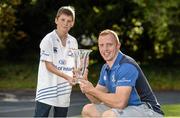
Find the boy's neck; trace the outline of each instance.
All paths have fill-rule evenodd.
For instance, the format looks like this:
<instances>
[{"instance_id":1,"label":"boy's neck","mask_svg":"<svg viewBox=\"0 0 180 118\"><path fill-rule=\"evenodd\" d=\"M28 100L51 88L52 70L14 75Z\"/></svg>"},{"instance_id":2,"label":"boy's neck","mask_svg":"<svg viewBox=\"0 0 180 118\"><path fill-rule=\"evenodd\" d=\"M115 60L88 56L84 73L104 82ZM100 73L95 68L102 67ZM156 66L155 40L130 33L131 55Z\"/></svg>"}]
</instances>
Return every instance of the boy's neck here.
<instances>
[{"instance_id":1,"label":"boy's neck","mask_svg":"<svg viewBox=\"0 0 180 118\"><path fill-rule=\"evenodd\" d=\"M57 30L56 31L56 32L61 40L66 40L67 38L67 34L64 34L60 32Z\"/></svg>"},{"instance_id":2,"label":"boy's neck","mask_svg":"<svg viewBox=\"0 0 180 118\"><path fill-rule=\"evenodd\" d=\"M58 31L57 29L56 32L59 38L60 39L63 46L66 46L67 34L63 34L59 32Z\"/></svg>"}]
</instances>

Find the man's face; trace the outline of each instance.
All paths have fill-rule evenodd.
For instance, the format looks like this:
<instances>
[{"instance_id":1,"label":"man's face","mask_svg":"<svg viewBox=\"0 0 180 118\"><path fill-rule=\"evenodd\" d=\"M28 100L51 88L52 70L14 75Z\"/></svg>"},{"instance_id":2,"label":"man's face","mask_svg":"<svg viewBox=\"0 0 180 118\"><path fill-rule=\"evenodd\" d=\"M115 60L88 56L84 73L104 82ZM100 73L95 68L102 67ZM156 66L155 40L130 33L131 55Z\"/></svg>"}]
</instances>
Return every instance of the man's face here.
<instances>
[{"instance_id":1,"label":"man's face","mask_svg":"<svg viewBox=\"0 0 180 118\"><path fill-rule=\"evenodd\" d=\"M74 23L72 16L66 15L67 14L62 14L57 18L56 17L55 22L57 26L57 29L61 32L66 34L66 32L67 34L73 25Z\"/></svg>"},{"instance_id":2,"label":"man's face","mask_svg":"<svg viewBox=\"0 0 180 118\"><path fill-rule=\"evenodd\" d=\"M106 34L108 35L103 35L99 36L98 43L99 50L101 55L105 61L109 63L113 63L116 57L116 55L119 50L120 46L115 39L115 37L111 34Z\"/></svg>"}]
</instances>

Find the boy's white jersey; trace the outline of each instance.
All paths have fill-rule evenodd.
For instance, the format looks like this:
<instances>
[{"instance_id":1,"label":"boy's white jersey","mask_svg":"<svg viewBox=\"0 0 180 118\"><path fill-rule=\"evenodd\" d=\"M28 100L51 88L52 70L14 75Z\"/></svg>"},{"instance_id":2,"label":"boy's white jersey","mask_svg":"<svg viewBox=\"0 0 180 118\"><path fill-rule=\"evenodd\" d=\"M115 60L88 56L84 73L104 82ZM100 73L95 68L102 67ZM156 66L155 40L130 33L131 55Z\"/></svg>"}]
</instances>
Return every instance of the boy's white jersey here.
<instances>
[{"instance_id":1,"label":"boy's white jersey","mask_svg":"<svg viewBox=\"0 0 180 118\"><path fill-rule=\"evenodd\" d=\"M48 104L53 106L62 107L68 107L70 103L70 96L72 88L72 87L68 82L68 81L54 74L47 70L46 66L44 61L52 62L55 67L59 70L60 70L70 76L73 76L72 71L74 64L72 54L70 50L67 49L71 48L76 49L78 48L78 44L76 39L70 35L68 34L66 43L66 47L63 46L60 39L57 34L55 30L45 36L42 40L40 44L40 59L38 75L38 81L36 95L36 101L37 101Z\"/></svg>"}]
</instances>

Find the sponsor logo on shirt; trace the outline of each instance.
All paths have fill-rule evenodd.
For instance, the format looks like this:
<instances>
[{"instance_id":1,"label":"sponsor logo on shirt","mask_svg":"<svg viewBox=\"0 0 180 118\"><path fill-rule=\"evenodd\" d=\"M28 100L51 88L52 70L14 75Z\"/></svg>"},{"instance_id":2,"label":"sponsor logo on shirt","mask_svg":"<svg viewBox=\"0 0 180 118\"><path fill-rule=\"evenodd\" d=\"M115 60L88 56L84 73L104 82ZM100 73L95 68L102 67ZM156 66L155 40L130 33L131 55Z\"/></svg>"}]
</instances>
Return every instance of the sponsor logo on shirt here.
<instances>
[{"instance_id":1,"label":"sponsor logo on shirt","mask_svg":"<svg viewBox=\"0 0 180 118\"><path fill-rule=\"evenodd\" d=\"M42 50L41 55L39 56L46 55L44 56L48 56L50 55L46 53L45 50Z\"/></svg>"},{"instance_id":2,"label":"sponsor logo on shirt","mask_svg":"<svg viewBox=\"0 0 180 118\"><path fill-rule=\"evenodd\" d=\"M68 67L60 66L55 68L59 69L57 70L68 71L72 71L74 69L72 67Z\"/></svg>"},{"instance_id":3,"label":"sponsor logo on shirt","mask_svg":"<svg viewBox=\"0 0 180 118\"><path fill-rule=\"evenodd\" d=\"M59 64L64 65L66 65L66 60L62 59L60 61L59 59Z\"/></svg>"},{"instance_id":4,"label":"sponsor logo on shirt","mask_svg":"<svg viewBox=\"0 0 180 118\"><path fill-rule=\"evenodd\" d=\"M131 80L124 77L122 78L123 79L116 81L121 83L124 82L131 82Z\"/></svg>"}]
</instances>

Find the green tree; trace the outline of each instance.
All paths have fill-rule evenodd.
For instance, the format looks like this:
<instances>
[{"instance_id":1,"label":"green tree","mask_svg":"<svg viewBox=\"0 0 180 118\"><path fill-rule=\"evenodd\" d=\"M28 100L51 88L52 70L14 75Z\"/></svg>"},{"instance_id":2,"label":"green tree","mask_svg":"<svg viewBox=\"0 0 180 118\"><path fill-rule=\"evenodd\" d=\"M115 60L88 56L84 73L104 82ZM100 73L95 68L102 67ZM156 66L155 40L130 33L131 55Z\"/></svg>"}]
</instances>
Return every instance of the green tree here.
<instances>
[{"instance_id":1,"label":"green tree","mask_svg":"<svg viewBox=\"0 0 180 118\"><path fill-rule=\"evenodd\" d=\"M1 1L0 6L0 44L1 58L6 58L7 54L8 56L10 52L12 56L11 58L17 58L15 57L18 53L18 50L15 54L12 52L18 48L18 46L17 42L23 42L26 38L27 34L22 30L17 29L18 24L18 20L20 20L16 17L17 11L17 6L21 4L21 0L13 0L9 1L7 0L3 0L5 1Z\"/></svg>"},{"instance_id":2,"label":"green tree","mask_svg":"<svg viewBox=\"0 0 180 118\"><path fill-rule=\"evenodd\" d=\"M95 51L91 55L94 60L93 64L94 63L102 60L96 57L100 57L97 46L97 37L100 31L107 28L115 30L117 32L122 44L121 50L126 53L134 57L138 61L143 63L147 63L155 61L166 63L167 62L177 62L169 60L174 60L180 53L179 47L180 43L180 36L179 32L180 28L180 22L179 18L180 14L180 10L178 9L180 6L180 1L176 0L130 0L115 0L111 1L107 0L73 0L75 1L67 0L64 1L60 0L13 0L9 1L5 0L7 1L2 1L0 9L0 49L4 48L9 49L5 51L9 54L14 54L17 58L18 54L20 56L30 50L29 54L36 52L39 52L39 44L44 35L51 31L55 28L54 22L54 18L59 7L65 5L71 5L75 7L76 13L76 23L74 27L70 32L77 38L81 48L91 48Z\"/></svg>"},{"instance_id":3,"label":"green tree","mask_svg":"<svg viewBox=\"0 0 180 118\"><path fill-rule=\"evenodd\" d=\"M171 63L180 53L180 36L178 32L179 32L180 28L180 19L179 21L180 11L179 9L180 5L180 1L176 0L155 0L157 1L151 0L146 1L144 0L134 0L141 8L144 15L143 22L143 26L146 30L145 32L147 33L145 38L148 38L150 43L151 43L153 47L151 47L151 52L146 54L145 57L147 57L151 60L165 60L161 62Z\"/></svg>"}]
</instances>

